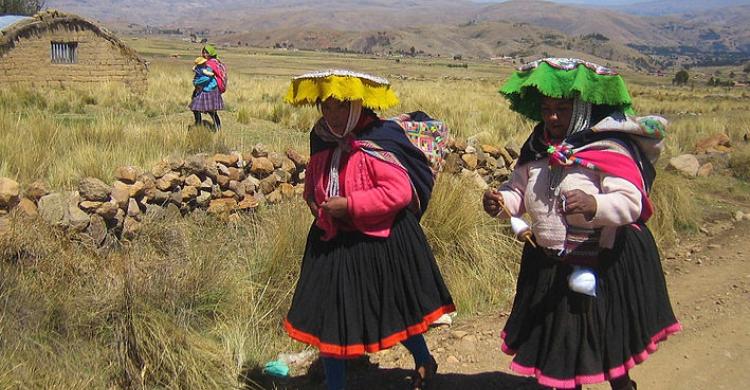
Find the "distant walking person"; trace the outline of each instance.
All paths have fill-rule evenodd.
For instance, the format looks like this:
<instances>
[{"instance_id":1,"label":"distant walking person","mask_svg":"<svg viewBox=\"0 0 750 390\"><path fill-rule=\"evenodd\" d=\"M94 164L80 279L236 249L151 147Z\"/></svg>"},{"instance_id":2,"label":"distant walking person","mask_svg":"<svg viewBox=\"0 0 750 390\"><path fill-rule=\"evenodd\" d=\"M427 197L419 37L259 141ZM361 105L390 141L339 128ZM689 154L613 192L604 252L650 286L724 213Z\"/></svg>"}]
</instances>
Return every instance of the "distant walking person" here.
<instances>
[{"instance_id":1,"label":"distant walking person","mask_svg":"<svg viewBox=\"0 0 750 390\"><path fill-rule=\"evenodd\" d=\"M193 111L195 121L195 125L202 125L202 113L208 113L213 121L213 126L215 130L221 130L221 121L217 111L224 110L224 104L222 95L226 88L226 67L219 61L216 49L211 45L206 45L202 50L202 57L205 61L196 60L195 73L193 83L195 88L189 108Z\"/></svg>"}]
</instances>

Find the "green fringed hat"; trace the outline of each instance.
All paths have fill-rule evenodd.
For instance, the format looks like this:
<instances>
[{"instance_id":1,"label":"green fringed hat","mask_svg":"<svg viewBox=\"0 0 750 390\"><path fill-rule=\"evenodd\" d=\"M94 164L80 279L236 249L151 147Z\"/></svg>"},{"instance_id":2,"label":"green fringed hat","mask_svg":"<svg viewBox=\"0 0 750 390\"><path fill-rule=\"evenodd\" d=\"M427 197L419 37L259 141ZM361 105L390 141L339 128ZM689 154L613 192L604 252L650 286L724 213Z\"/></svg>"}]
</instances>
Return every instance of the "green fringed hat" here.
<instances>
[{"instance_id":1,"label":"green fringed hat","mask_svg":"<svg viewBox=\"0 0 750 390\"><path fill-rule=\"evenodd\" d=\"M511 109L533 120L541 121L541 97L566 98L580 97L584 101L597 105L607 105L621 110L627 114L633 114L632 101L624 81L618 73L608 68L589 62L578 59L562 58L545 58L521 66L501 88L499 92L509 99L511 104Z\"/></svg>"}]
</instances>

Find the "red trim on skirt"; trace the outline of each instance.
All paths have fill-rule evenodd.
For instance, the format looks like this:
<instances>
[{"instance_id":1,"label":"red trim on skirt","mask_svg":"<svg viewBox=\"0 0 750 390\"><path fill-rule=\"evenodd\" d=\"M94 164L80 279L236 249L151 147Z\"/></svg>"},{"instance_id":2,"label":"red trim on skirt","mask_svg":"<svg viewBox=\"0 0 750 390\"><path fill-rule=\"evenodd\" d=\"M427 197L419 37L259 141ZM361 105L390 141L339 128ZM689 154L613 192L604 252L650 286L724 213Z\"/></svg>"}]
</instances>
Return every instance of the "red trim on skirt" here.
<instances>
[{"instance_id":1,"label":"red trim on skirt","mask_svg":"<svg viewBox=\"0 0 750 390\"><path fill-rule=\"evenodd\" d=\"M387 349L412 336L424 333L429 329L429 325L445 314L450 313L455 311L455 305L451 304L441 307L423 317L422 321L403 330L386 337L375 343L364 345L366 344L339 345L321 342L319 338L313 335L297 329L286 319L284 321L284 328L291 338L304 343L312 345L318 348L321 356L339 358L354 358L362 355L365 353L372 353Z\"/></svg>"}]
</instances>

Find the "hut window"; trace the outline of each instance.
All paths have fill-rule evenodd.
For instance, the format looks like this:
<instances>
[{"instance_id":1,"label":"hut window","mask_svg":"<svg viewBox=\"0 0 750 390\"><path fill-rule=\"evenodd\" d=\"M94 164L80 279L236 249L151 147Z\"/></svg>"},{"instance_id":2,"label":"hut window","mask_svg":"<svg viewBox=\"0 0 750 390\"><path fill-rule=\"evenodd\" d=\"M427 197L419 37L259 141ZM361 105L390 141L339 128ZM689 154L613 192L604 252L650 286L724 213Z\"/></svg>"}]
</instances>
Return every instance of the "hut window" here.
<instances>
[{"instance_id":1,"label":"hut window","mask_svg":"<svg viewBox=\"0 0 750 390\"><path fill-rule=\"evenodd\" d=\"M51 57L52 63L57 64L72 64L77 63L77 50L78 42L51 42Z\"/></svg>"}]
</instances>

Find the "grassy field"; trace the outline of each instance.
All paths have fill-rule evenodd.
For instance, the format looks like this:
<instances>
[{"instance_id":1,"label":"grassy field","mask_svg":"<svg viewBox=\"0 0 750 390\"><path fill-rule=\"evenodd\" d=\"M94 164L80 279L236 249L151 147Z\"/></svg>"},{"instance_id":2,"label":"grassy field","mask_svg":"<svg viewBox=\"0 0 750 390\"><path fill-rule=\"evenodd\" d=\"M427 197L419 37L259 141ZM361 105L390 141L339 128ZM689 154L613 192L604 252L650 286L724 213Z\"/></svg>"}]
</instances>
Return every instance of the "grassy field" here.
<instances>
[{"instance_id":1,"label":"grassy field","mask_svg":"<svg viewBox=\"0 0 750 390\"><path fill-rule=\"evenodd\" d=\"M241 388L243 373L281 352L302 348L282 335L280 324L291 296L311 216L301 202L265 209L230 224L200 215L152 220L134 242L108 249L92 248L46 225L12 216L11 231L0 239L0 388ZM260 141L274 150L307 149L307 130L319 114L313 109L291 109L281 99L291 75L322 68L345 67L390 77L402 103L384 116L421 109L447 122L457 137L477 137L489 143L520 145L534 125L518 117L496 91L512 69L487 62L469 63L467 68L451 68L448 64L419 59L370 58L320 53L238 49L220 51L231 72L221 133L189 128L193 116L186 108L190 94L191 64L201 47L187 43L137 39L128 42L150 60L149 91L137 96L117 85L99 85L92 89L43 91L5 88L0 92L0 175L15 178L24 185L43 178L55 189L72 189L81 177L92 176L111 182L115 167L130 164L148 167L163 157L201 152L246 151ZM507 310L512 295L520 245L511 240L506 228L481 213L478 191L455 177L441 176L423 224L462 316ZM667 156L691 150L699 137L724 131L737 143L750 128L747 90L673 88L667 79L626 73L639 112L662 114L672 121ZM728 177L687 180L662 171L653 195L659 211L651 224L663 246L675 241L678 235L697 229L698 220L721 202L713 200L718 191L742 198L749 187ZM735 167L747 163L747 154L739 154Z\"/></svg>"}]
</instances>

